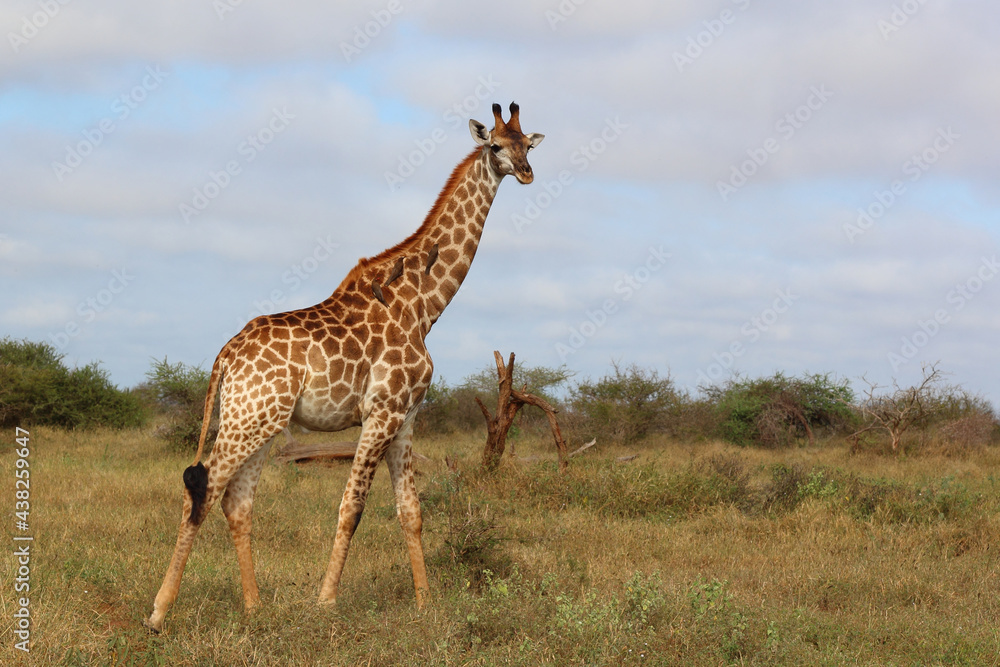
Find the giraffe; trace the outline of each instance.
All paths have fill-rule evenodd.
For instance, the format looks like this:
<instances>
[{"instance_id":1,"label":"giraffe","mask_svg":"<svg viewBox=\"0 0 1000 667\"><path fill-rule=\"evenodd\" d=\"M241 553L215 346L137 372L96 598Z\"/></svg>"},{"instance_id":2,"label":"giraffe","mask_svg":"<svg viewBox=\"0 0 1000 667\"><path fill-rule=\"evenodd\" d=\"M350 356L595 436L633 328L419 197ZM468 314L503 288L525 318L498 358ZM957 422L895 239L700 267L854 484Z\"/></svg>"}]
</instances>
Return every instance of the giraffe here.
<instances>
[{"instance_id":1,"label":"giraffe","mask_svg":"<svg viewBox=\"0 0 1000 667\"><path fill-rule=\"evenodd\" d=\"M337 529L329 564L319 592L319 603L334 603L351 539L361 518L374 472L382 459L386 459L411 565L417 606L422 608L429 594L421 540L422 517L411 464L411 441L414 418L434 372L424 339L460 287L471 266L491 205L503 176L512 175L523 185L534 181L526 153L542 141L544 134L522 134L517 103L511 103L509 120L504 122L500 105L493 103L494 129L470 118L469 126L476 148L456 166L420 227L405 240L375 256L361 259L327 300L308 308L254 318L222 348L212 367L200 439L194 462L182 474L185 489L180 527L173 555L145 626L157 634L178 593L181 577L198 529L215 501L220 500L237 552L245 608L252 611L260 602L251 556L251 522L254 494L272 438L293 422L312 430L335 431L358 425L362 427L354 460L339 508ZM214 446L203 463L201 459L217 392L220 399L220 425Z\"/></svg>"}]
</instances>

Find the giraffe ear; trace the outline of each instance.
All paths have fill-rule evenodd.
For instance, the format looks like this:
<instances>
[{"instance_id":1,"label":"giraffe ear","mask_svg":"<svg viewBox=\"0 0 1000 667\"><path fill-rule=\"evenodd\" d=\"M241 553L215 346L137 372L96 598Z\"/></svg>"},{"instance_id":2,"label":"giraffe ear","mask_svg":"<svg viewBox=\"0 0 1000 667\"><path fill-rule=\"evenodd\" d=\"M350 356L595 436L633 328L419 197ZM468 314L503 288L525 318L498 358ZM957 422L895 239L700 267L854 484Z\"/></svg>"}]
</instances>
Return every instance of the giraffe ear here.
<instances>
[{"instance_id":1,"label":"giraffe ear","mask_svg":"<svg viewBox=\"0 0 1000 667\"><path fill-rule=\"evenodd\" d=\"M469 122L470 131L475 142L479 145L485 145L490 142L491 132L481 123L471 118Z\"/></svg>"},{"instance_id":2,"label":"giraffe ear","mask_svg":"<svg viewBox=\"0 0 1000 667\"><path fill-rule=\"evenodd\" d=\"M544 134L536 133L532 133L526 136L530 140L529 148L535 148L541 143L545 136Z\"/></svg>"}]
</instances>

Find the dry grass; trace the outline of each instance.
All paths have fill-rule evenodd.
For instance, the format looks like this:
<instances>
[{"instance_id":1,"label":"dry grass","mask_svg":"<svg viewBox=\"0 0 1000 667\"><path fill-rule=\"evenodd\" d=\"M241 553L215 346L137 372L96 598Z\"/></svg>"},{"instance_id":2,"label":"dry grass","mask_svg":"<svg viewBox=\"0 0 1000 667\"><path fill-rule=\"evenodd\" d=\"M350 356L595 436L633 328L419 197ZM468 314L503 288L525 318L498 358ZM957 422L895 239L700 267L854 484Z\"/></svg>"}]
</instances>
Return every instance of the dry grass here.
<instances>
[{"instance_id":1,"label":"dry grass","mask_svg":"<svg viewBox=\"0 0 1000 667\"><path fill-rule=\"evenodd\" d=\"M354 540L337 608L321 608L314 604L335 531L336 506L349 470L348 463L266 466L256 501L254 548L264 607L251 617L243 614L237 566L225 521L215 507L200 534L163 636L151 637L141 628L172 551L180 511L181 473L191 457L170 452L147 432L64 432L42 429L32 432L32 531L36 538L32 568L33 664L104 665L438 664L447 665L539 664L1000 665L1000 509L997 448L979 447L958 457L934 452L901 458L852 454L837 442L811 448L759 451L651 440L630 449L596 446L560 476L549 439L516 441L518 456L542 455L552 460L521 465L507 460L493 476L478 472L483 438L467 435L418 442L417 449L433 460L419 464L433 602L422 613L415 610L409 567L384 467L377 474L367 510ZM19 664L11 626L12 562L3 562L0 664ZM6 445L1 460L12 481L13 452ZM616 456L639 454L630 464L615 463ZM458 460L457 472L444 466L445 455Z\"/></svg>"}]
</instances>

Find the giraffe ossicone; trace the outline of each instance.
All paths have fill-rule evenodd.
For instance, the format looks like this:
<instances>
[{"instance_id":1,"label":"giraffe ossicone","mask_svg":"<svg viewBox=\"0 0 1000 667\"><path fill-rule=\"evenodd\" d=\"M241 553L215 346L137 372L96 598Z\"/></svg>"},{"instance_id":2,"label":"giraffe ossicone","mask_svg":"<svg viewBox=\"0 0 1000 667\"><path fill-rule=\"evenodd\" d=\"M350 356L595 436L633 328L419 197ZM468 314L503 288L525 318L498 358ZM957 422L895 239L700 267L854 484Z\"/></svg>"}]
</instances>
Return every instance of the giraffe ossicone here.
<instances>
[{"instance_id":1,"label":"giraffe ossicone","mask_svg":"<svg viewBox=\"0 0 1000 667\"><path fill-rule=\"evenodd\" d=\"M518 105L511 103L509 121L503 122L501 105L493 104L495 127L491 130L471 119L470 130L477 147L457 165L419 228L400 243L371 258L360 260L329 298L313 307L254 318L222 348L212 367L196 461L184 473L184 501L178 537L172 557L146 626L157 633L177 596L182 574L199 527L216 500L220 500L234 541L247 610L260 604L251 555L251 520L254 494L272 438L293 422L312 430L333 431L361 425L361 435L339 510L337 530L329 565L320 589L319 602L335 602L351 539L361 517L376 467L386 459L411 565L417 604L422 606L429 591L421 541L422 518L412 470L411 440L414 417L433 376L433 365L423 340L459 288L473 261L488 213L502 178L509 174L525 185L534 179L526 155L545 135L521 133ZM201 459L217 392L220 396L220 425L215 444L203 463Z\"/></svg>"}]
</instances>

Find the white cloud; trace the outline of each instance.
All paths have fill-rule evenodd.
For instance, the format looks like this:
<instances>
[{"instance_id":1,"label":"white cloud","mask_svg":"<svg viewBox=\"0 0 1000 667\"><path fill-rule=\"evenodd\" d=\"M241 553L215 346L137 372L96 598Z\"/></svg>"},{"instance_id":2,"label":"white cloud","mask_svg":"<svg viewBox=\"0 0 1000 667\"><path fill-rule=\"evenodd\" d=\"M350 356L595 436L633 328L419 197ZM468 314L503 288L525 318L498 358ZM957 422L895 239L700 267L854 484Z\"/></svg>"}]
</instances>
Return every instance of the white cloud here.
<instances>
[{"instance_id":1,"label":"white cloud","mask_svg":"<svg viewBox=\"0 0 1000 667\"><path fill-rule=\"evenodd\" d=\"M689 383L774 301L775 290L790 289L801 297L733 366L747 372L835 370L847 375L892 373L884 357L935 308L953 308L946 294L997 249L998 65L992 3L929 3L887 39L878 30L893 4L847 3L583 3L551 29L558 2L518 0L485 17L475 5L452 2L407 3L349 63L340 50L386 3L341 6L309 1L275 7L243 2L220 20L210 3L108 1L67 5L23 47L0 60L5 99L0 160L0 271L19 288L2 306L2 320L11 334L41 339L73 317L77 303L105 284L112 268L133 267L143 275L103 318L71 342L68 352L84 360L100 357L127 384L140 378L150 355L204 361L276 289L286 308L328 295L357 257L376 253L406 236L419 225L452 168L473 147L465 125L468 115L489 122L491 102L520 102L524 127L548 136L531 158L538 179L532 186L502 186L469 280L431 338L440 372L459 376L489 363L494 347L540 364L559 364L555 346L608 298L621 308L566 362L592 376L604 372L611 357L657 365ZM924 349L997 400L1000 389L987 370L999 361L992 341L1000 290L991 282ZM169 75L61 182L52 167L141 80L148 64ZM178 209L233 159L242 169L189 225L182 222ZM614 286L661 243L671 260L627 302ZM328 235L339 247L294 291L282 276ZM906 189L852 244L844 229L898 179ZM287 109L295 119L249 163L240 144L267 126L275 108ZM724 202L716 188L770 140L778 146ZM959 135L915 181L906 171L908 159L929 149L942 127ZM574 179L520 232L511 217L526 212L562 170ZM384 179L438 130L445 133L394 192ZM0 18L14 28L38 6L31 0L4 5ZM702 39L701 53L679 71L674 55L685 52L689 38ZM718 35L702 36L725 9L734 17ZM627 127L611 141L603 132L614 119ZM589 144L602 149L593 159L581 157ZM795 125L777 125L806 106ZM816 88L832 93L817 105Z\"/></svg>"}]
</instances>

